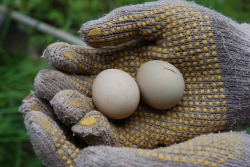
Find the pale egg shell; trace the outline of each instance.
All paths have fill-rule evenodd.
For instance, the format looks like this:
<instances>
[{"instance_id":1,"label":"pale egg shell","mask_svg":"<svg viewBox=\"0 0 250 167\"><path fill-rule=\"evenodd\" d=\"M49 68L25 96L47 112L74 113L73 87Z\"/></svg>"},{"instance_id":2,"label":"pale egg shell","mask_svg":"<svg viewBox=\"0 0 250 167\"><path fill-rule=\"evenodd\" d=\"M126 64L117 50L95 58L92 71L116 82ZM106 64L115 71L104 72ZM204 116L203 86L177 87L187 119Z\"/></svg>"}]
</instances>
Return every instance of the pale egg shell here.
<instances>
[{"instance_id":1,"label":"pale egg shell","mask_svg":"<svg viewBox=\"0 0 250 167\"><path fill-rule=\"evenodd\" d=\"M93 101L97 109L106 116L113 119L122 119L127 117L131 115L136 109L139 103L140 98L140 94L138 86L134 79L128 74L125 72L120 70L114 69L107 69L98 74L98 75L95 79L92 88L92 95Z\"/></svg>"},{"instance_id":2,"label":"pale egg shell","mask_svg":"<svg viewBox=\"0 0 250 167\"><path fill-rule=\"evenodd\" d=\"M150 106L157 109L168 109L174 106L180 101L182 97L184 92L185 86L184 80L182 75L176 67L169 63L164 61L158 60L154 60L144 63L139 69L136 77L136 81L139 87L141 95L145 103L146 103Z\"/></svg>"}]
</instances>

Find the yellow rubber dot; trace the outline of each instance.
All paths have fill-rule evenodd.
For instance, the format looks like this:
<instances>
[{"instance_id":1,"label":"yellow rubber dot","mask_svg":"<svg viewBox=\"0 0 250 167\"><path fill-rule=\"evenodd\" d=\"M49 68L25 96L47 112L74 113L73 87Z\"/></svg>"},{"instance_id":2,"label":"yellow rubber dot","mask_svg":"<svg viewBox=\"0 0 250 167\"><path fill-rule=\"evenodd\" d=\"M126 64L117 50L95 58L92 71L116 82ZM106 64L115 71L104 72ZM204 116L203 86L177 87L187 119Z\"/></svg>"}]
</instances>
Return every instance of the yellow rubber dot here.
<instances>
[{"instance_id":1,"label":"yellow rubber dot","mask_svg":"<svg viewBox=\"0 0 250 167\"><path fill-rule=\"evenodd\" d=\"M190 25L186 25L186 29L190 29L192 27Z\"/></svg>"},{"instance_id":2,"label":"yellow rubber dot","mask_svg":"<svg viewBox=\"0 0 250 167\"><path fill-rule=\"evenodd\" d=\"M220 163L224 164L225 163L225 159L221 158L220 159Z\"/></svg>"},{"instance_id":3,"label":"yellow rubber dot","mask_svg":"<svg viewBox=\"0 0 250 167\"><path fill-rule=\"evenodd\" d=\"M179 161L179 157L177 156L176 156L172 159L176 162L178 162Z\"/></svg>"},{"instance_id":4,"label":"yellow rubber dot","mask_svg":"<svg viewBox=\"0 0 250 167\"><path fill-rule=\"evenodd\" d=\"M194 22L192 26L195 28L197 27L197 24L195 23Z\"/></svg>"},{"instance_id":5,"label":"yellow rubber dot","mask_svg":"<svg viewBox=\"0 0 250 167\"><path fill-rule=\"evenodd\" d=\"M124 20L128 21L129 19L127 15L126 17L125 15Z\"/></svg>"},{"instance_id":6,"label":"yellow rubber dot","mask_svg":"<svg viewBox=\"0 0 250 167\"><path fill-rule=\"evenodd\" d=\"M61 149L59 149L58 152L59 155L62 155L63 154L63 150Z\"/></svg>"},{"instance_id":7,"label":"yellow rubber dot","mask_svg":"<svg viewBox=\"0 0 250 167\"><path fill-rule=\"evenodd\" d=\"M183 21L181 20L177 22L180 24L178 25L183 25Z\"/></svg>"},{"instance_id":8,"label":"yellow rubber dot","mask_svg":"<svg viewBox=\"0 0 250 167\"><path fill-rule=\"evenodd\" d=\"M170 161L171 159L171 157L170 156L166 156L165 159L165 160Z\"/></svg>"},{"instance_id":9,"label":"yellow rubber dot","mask_svg":"<svg viewBox=\"0 0 250 167\"><path fill-rule=\"evenodd\" d=\"M205 32L205 29L203 28L202 27L200 31L203 33Z\"/></svg>"},{"instance_id":10,"label":"yellow rubber dot","mask_svg":"<svg viewBox=\"0 0 250 167\"><path fill-rule=\"evenodd\" d=\"M165 159L165 156L163 154L159 154L158 157L160 159Z\"/></svg>"},{"instance_id":11,"label":"yellow rubber dot","mask_svg":"<svg viewBox=\"0 0 250 167\"><path fill-rule=\"evenodd\" d=\"M96 28L91 30L90 31L88 34L88 36L97 36L101 35L101 31L100 28Z\"/></svg>"},{"instance_id":12,"label":"yellow rubber dot","mask_svg":"<svg viewBox=\"0 0 250 167\"><path fill-rule=\"evenodd\" d=\"M63 161L67 161L67 160L66 156L63 156L62 159Z\"/></svg>"},{"instance_id":13,"label":"yellow rubber dot","mask_svg":"<svg viewBox=\"0 0 250 167\"><path fill-rule=\"evenodd\" d=\"M195 160L192 156L189 160L190 163L194 163L195 161Z\"/></svg>"},{"instance_id":14,"label":"yellow rubber dot","mask_svg":"<svg viewBox=\"0 0 250 167\"><path fill-rule=\"evenodd\" d=\"M213 162L211 165L213 167L217 167L218 165L217 164Z\"/></svg>"},{"instance_id":15,"label":"yellow rubber dot","mask_svg":"<svg viewBox=\"0 0 250 167\"><path fill-rule=\"evenodd\" d=\"M176 19L176 17L174 16L170 18L173 20L171 21L175 21Z\"/></svg>"},{"instance_id":16,"label":"yellow rubber dot","mask_svg":"<svg viewBox=\"0 0 250 167\"><path fill-rule=\"evenodd\" d=\"M58 138L54 138L54 142L58 143L57 142L60 140Z\"/></svg>"},{"instance_id":17,"label":"yellow rubber dot","mask_svg":"<svg viewBox=\"0 0 250 167\"><path fill-rule=\"evenodd\" d=\"M133 23L132 28L136 29L134 28L137 28L136 24L134 24Z\"/></svg>"},{"instance_id":18,"label":"yellow rubber dot","mask_svg":"<svg viewBox=\"0 0 250 167\"><path fill-rule=\"evenodd\" d=\"M159 155L155 152L154 152L150 155L153 157L157 157Z\"/></svg>"},{"instance_id":19,"label":"yellow rubber dot","mask_svg":"<svg viewBox=\"0 0 250 167\"><path fill-rule=\"evenodd\" d=\"M209 51L208 47L205 47L203 48L205 52L208 52Z\"/></svg>"},{"instance_id":20,"label":"yellow rubber dot","mask_svg":"<svg viewBox=\"0 0 250 167\"><path fill-rule=\"evenodd\" d=\"M104 32L105 35L109 35L109 32L107 31Z\"/></svg>"},{"instance_id":21,"label":"yellow rubber dot","mask_svg":"<svg viewBox=\"0 0 250 167\"><path fill-rule=\"evenodd\" d=\"M60 144L56 144L56 148L60 148L62 146Z\"/></svg>"},{"instance_id":22,"label":"yellow rubber dot","mask_svg":"<svg viewBox=\"0 0 250 167\"><path fill-rule=\"evenodd\" d=\"M116 30L119 32L121 30L120 26L119 28L118 26Z\"/></svg>"},{"instance_id":23,"label":"yellow rubber dot","mask_svg":"<svg viewBox=\"0 0 250 167\"><path fill-rule=\"evenodd\" d=\"M202 36L203 39L206 39L207 37L206 33L205 35L204 33Z\"/></svg>"},{"instance_id":24,"label":"yellow rubber dot","mask_svg":"<svg viewBox=\"0 0 250 167\"><path fill-rule=\"evenodd\" d=\"M123 18L121 17L118 18L119 21L123 21Z\"/></svg>"},{"instance_id":25,"label":"yellow rubber dot","mask_svg":"<svg viewBox=\"0 0 250 167\"><path fill-rule=\"evenodd\" d=\"M94 116L93 115L87 118L83 118L79 123L80 125L85 126L90 126L96 124L97 122Z\"/></svg>"},{"instance_id":26,"label":"yellow rubber dot","mask_svg":"<svg viewBox=\"0 0 250 167\"><path fill-rule=\"evenodd\" d=\"M107 23L108 26L112 26L112 23L110 22Z\"/></svg>"},{"instance_id":27,"label":"yellow rubber dot","mask_svg":"<svg viewBox=\"0 0 250 167\"><path fill-rule=\"evenodd\" d=\"M68 149L68 153L71 155L73 152L71 149Z\"/></svg>"},{"instance_id":28,"label":"yellow rubber dot","mask_svg":"<svg viewBox=\"0 0 250 167\"><path fill-rule=\"evenodd\" d=\"M166 16L170 16L170 12L166 12L165 14Z\"/></svg>"},{"instance_id":29,"label":"yellow rubber dot","mask_svg":"<svg viewBox=\"0 0 250 167\"><path fill-rule=\"evenodd\" d=\"M167 10L170 8L167 6L165 6L164 9Z\"/></svg>"},{"instance_id":30,"label":"yellow rubber dot","mask_svg":"<svg viewBox=\"0 0 250 167\"><path fill-rule=\"evenodd\" d=\"M71 165L72 165L72 161L68 160L66 163L68 166Z\"/></svg>"},{"instance_id":31,"label":"yellow rubber dot","mask_svg":"<svg viewBox=\"0 0 250 167\"><path fill-rule=\"evenodd\" d=\"M189 31L190 30L186 31L186 35L190 35L192 33Z\"/></svg>"},{"instance_id":32,"label":"yellow rubber dot","mask_svg":"<svg viewBox=\"0 0 250 167\"><path fill-rule=\"evenodd\" d=\"M154 8L153 13L157 14L155 13L158 13L158 11L159 10L155 9Z\"/></svg>"},{"instance_id":33,"label":"yellow rubber dot","mask_svg":"<svg viewBox=\"0 0 250 167\"><path fill-rule=\"evenodd\" d=\"M210 162L206 160L205 160L203 164L206 166L209 166L210 164Z\"/></svg>"}]
</instances>

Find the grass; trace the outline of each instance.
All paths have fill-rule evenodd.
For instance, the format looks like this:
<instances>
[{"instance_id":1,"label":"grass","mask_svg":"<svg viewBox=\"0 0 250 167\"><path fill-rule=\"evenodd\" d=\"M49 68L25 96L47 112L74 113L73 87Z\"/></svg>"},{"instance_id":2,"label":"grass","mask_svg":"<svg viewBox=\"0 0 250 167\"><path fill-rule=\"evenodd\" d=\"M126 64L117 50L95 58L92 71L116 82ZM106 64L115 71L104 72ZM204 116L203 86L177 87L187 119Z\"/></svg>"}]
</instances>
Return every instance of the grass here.
<instances>
[{"instance_id":1,"label":"grass","mask_svg":"<svg viewBox=\"0 0 250 167\"><path fill-rule=\"evenodd\" d=\"M35 62L28 56L22 55L17 55L9 57L5 62L0 63L6 63L0 66L0 82L1 80L0 89L0 153L0 166L11 166L16 167L25 166L33 164L33 166L41 166L41 165L30 146L29 139L26 134L26 130L23 123L23 117L18 111L22 99L32 90L34 90L33 85L33 80L35 76L38 71L45 68L49 68L48 63L43 61ZM26 162L31 161L30 164Z\"/></svg>"},{"instance_id":2,"label":"grass","mask_svg":"<svg viewBox=\"0 0 250 167\"><path fill-rule=\"evenodd\" d=\"M3 29L0 33L0 166L9 167L39 167L43 166L39 161L34 152L30 144L23 122L23 117L18 111L22 99L32 90L34 90L33 83L34 78L38 71L46 68L50 68L50 66L47 62L42 60L31 52L24 54L21 52L22 48L27 47L40 55L45 47L51 43L57 41L53 37L46 35L24 26L24 28L28 31L29 35L25 43L16 54L9 54L1 47L9 28L9 20L7 20ZM95 19L115 8L119 6L130 4L142 3L142 0L122 0L108 1L104 3L100 0L69 1L59 0L50 1L46 0L4 0L0 3L37 19L48 23L60 28L73 34L78 35L77 32L82 23L92 19ZM247 0L208 0L195 0L198 4L202 4L236 20L241 23L244 22L250 22L250 16L248 11L250 11L250 2ZM250 135L250 127L240 127L240 130L245 129Z\"/></svg>"},{"instance_id":3,"label":"grass","mask_svg":"<svg viewBox=\"0 0 250 167\"><path fill-rule=\"evenodd\" d=\"M241 23L245 22L250 23L250 13L249 15L250 7L250 1L248 0L187 0L190 1L194 1L198 4L200 4L216 11L223 14L223 15L227 16L240 23Z\"/></svg>"},{"instance_id":4,"label":"grass","mask_svg":"<svg viewBox=\"0 0 250 167\"><path fill-rule=\"evenodd\" d=\"M46 68L50 68L50 65L45 60L38 59L33 56L26 54L24 54L23 49L31 43L29 36L23 43L14 55L7 52L1 47L0 48L0 92L0 166L7 166L19 167L26 166L31 167L36 166L38 167L43 166L34 153L27 134L25 127L23 123L23 119L22 114L18 113L18 109L21 104L22 99L29 94L31 90L34 90L33 83L34 78L38 71ZM0 34L0 46L4 46L2 45L9 29L10 29L10 20L8 17ZM32 34L34 31L34 29L29 29L29 33Z\"/></svg>"}]
</instances>

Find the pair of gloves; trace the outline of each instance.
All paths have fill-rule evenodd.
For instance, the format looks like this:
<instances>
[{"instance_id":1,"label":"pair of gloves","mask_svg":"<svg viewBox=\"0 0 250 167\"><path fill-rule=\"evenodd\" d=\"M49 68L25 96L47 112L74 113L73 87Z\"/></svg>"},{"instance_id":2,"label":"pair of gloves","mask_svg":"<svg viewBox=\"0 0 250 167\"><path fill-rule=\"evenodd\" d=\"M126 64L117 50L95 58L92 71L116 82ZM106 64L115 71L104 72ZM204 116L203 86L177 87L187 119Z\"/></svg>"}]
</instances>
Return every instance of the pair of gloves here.
<instances>
[{"instance_id":1,"label":"pair of gloves","mask_svg":"<svg viewBox=\"0 0 250 167\"><path fill-rule=\"evenodd\" d=\"M193 3L180 0L162 0L143 4L123 7L114 10L100 19L91 21L83 24L80 30L84 40L90 46L78 46L60 42L49 45L44 52L42 57L49 61L55 70L43 70L38 73L35 79L35 91L24 99L20 111L24 116L24 122L36 153L43 164L53 167L116 166L250 166L250 135L242 132L229 132L234 125L241 124L249 120L250 116L250 70L250 26L246 24L238 24L232 20L216 12ZM171 109L163 110L156 110L141 102L136 110L130 117L120 120L114 120L107 118L96 109L91 98L91 86L97 74L106 69L113 68L122 70L135 77L141 64L155 59L169 62L179 69L185 79L185 89L183 97L179 103Z\"/></svg>"}]
</instances>

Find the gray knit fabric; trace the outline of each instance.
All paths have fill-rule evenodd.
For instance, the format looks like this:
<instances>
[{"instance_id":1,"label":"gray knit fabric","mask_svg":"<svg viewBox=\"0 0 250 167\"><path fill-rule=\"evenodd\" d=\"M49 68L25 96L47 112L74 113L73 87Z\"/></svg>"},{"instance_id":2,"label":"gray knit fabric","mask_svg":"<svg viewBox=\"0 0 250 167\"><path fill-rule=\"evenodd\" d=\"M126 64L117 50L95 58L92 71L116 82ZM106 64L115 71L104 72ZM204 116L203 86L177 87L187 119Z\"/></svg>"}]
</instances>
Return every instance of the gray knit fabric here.
<instances>
[{"instance_id":1,"label":"gray knit fabric","mask_svg":"<svg viewBox=\"0 0 250 167\"><path fill-rule=\"evenodd\" d=\"M202 134L215 133L230 130L234 126L250 119L249 63L250 55L250 29L248 24L239 24L228 18L216 12L193 3L177 0L165 0L118 8L101 18L83 24L80 31L88 47L77 46L64 43L55 43L48 46L43 55L56 70L42 70L35 79L35 92L34 96L49 101L58 119L70 128L74 135L78 136L83 141L94 147L84 148L75 164L76 159L71 157L77 148L66 146L53 136L61 128L45 113L50 113L49 109L37 108L43 112L35 112L29 103L43 104L35 100L25 101L20 109L25 115L25 122L33 144L38 155L43 162L49 166L72 165L81 166L188 166L249 166L249 135L238 133L211 134L207 136ZM174 65L183 75L185 82L185 89L183 97L177 105L167 110L156 110L141 102L134 114L127 118L119 121L108 119L95 109L91 97L91 89L93 81L96 75L103 70L113 68L123 70L135 78L140 65L146 62L155 59L166 61ZM35 138L42 133L40 142L44 140L44 144L52 145L49 158L38 150L42 150ZM56 164L59 156L64 161L60 165ZM46 127L40 119L45 120L50 128ZM57 143L59 149L64 148L63 152L55 149ZM186 150L194 154L182 153ZM190 138L192 144L188 145ZM51 129L57 129L55 133Z\"/></svg>"},{"instance_id":2,"label":"gray knit fabric","mask_svg":"<svg viewBox=\"0 0 250 167\"><path fill-rule=\"evenodd\" d=\"M250 162L250 135L240 132L230 132L205 135L200 136L182 143L172 145L168 147L159 147L155 149L138 149L127 147L118 148L120 147L101 146L89 147L79 145L80 141L72 140L72 134L67 133L68 131L60 127L57 122L44 113L44 106L40 106L40 110L26 109L25 124L32 144L40 160L47 166L60 167L75 166L79 167L92 166L168 166L211 166L215 167L220 166L249 166ZM38 99L33 95L30 95L23 103L21 110L28 103L32 106L37 104Z\"/></svg>"},{"instance_id":3,"label":"gray knit fabric","mask_svg":"<svg viewBox=\"0 0 250 167\"><path fill-rule=\"evenodd\" d=\"M232 166L236 167L241 166L249 166L250 162L250 140L249 135L242 133L234 133L224 133L204 135L195 138L186 142L174 145L167 147L163 147L151 150L144 149L122 148L108 147L110 146L90 147L82 150L78 157L77 167L97 166L114 167L118 166L120 167L135 166L142 167L140 166L150 167L154 166L161 167L161 166L168 167L177 166L175 167L186 166L192 167L197 166L210 166L214 167L225 166Z\"/></svg>"},{"instance_id":4,"label":"gray knit fabric","mask_svg":"<svg viewBox=\"0 0 250 167\"><path fill-rule=\"evenodd\" d=\"M69 126L77 123L82 118L87 114L87 112L95 109L92 99L87 97L83 95L77 91L67 90L62 90L64 91L60 91L60 93L56 94L52 100L50 102L51 105L53 106L54 112L57 116L59 120L61 120L64 124Z\"/></svg>"}]
</instances>

